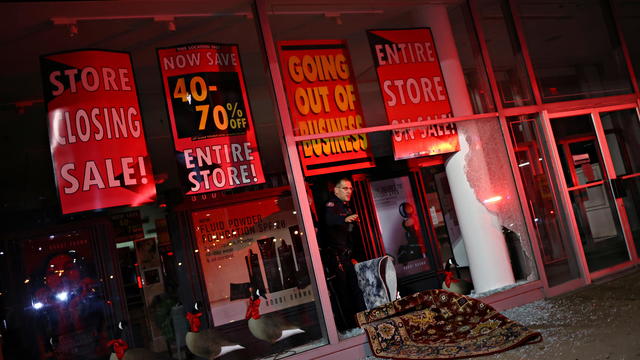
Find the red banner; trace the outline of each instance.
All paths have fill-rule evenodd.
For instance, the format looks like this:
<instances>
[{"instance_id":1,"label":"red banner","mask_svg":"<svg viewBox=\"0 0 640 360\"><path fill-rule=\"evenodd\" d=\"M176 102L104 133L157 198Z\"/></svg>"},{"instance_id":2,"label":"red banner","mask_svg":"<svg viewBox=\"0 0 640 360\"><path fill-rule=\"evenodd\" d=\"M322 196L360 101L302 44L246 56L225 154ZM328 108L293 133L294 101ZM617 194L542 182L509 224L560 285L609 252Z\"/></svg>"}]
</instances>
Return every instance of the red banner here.
<instances>
[{"instance_id":1,"label":"red banner","mask_svg":"<svg viewBox=\"0 0 640 360\"><path fill-rule=\"evenodd\" d=\"M170 48L158 49L158 53L175 148L180 164L181 178L186 194L190 195L262 183L265 181L262 169L237 45L205 44L190 44Z\"/></svg>"},{"instance_id":2,"label":"red banner","mask_svg":"<svg viewBox=\"0 0 640 360\"><path fill-rule=\"evenodd\" d=\"M389 123L393 124L419 122L427 123L432 120L452 117L452 111L430 28L417 28L415 29L389 30L369 30L368 34ZM425 127L394 131L393 136L394 156L396 160L459 151L459 143L455 123L444 123Z\"/></svg>"},{"instance_id":3,"label":"red banner","mask_svg":"<svg viewBox=\"0 0 640 360\"><path fill-rule=\"evenodd\" d=\"M336 40L306 40L304 41L284 41L278 42L282 72L295 135L306 135L335 132L364 128L365 124L346 41ZM374 163L366 134L360 134L299 142L298 148L305 175L315 175L371 167Z\"/></svg>"},{"instance_id":4,"label":"red banner","mask_svg":"<svg viewBox=\"0 0 640 360\"><path fill-rule=\"evenodd\" d=\"M123 205L137 206L155 199L156 192L150 160L148 156L130 56L126 53L100 50L83 50L42 56L40 60L44 83L44 94L48 115L50 144L56 181L62 209L64 214Z\"/></svg>"}]
</instances>

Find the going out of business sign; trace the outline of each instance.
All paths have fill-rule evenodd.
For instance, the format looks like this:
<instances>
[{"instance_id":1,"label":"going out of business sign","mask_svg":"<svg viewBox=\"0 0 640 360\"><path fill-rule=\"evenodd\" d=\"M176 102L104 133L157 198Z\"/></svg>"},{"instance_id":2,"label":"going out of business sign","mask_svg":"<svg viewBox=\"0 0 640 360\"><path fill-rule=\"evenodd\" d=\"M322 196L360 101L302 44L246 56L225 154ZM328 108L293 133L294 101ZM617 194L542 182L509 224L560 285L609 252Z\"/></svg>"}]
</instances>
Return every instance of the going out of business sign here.
<instances>
[{"instance_id":1,"label":"going out of business sign","mask_svg":"<svg viewBox=\"0 0 640 360\"><path fill-rule=\"evenodd\" d=\"M130 55L122 52L99 50L80 50L40 56L44 95L48 117L50 145L57 188L63 213L67 214L89 210L125 205L135 206L155 200L156 190L146 144Z\"/></svg>"},{"instance_id":2,"label":"going out of business sign","mask_svg":"<svg viewBox=\"0 0 640 360\"><path fill-rule=\"evenodd\" d=\"M257 184L265 181L262 168L237 45L215 44L206 44L181 45L169 48L157 49L173 136L175 150L180 164L179 168L181 180L187 195L203 193Z\"/></svg>"},{"instance_id":3,"label":"going out of business sign","mask_svg":"<svg viewBox=\"0 0 640 360\"><path fill-rule=\"evenodd\" d=\"M451 117L452 111L430 28L414 28L412 29L384 30L368 30L368 35L389 124L424 122L425 127L407 129L394 131L392 140L395 160L453 152L460 150L456 126L452 123L429 124L430 121Z\"/></svg>"},{"instance_id":4,"label":"going out of business sign","mask_svg":"<svg viewBox=\"0 0 640 360\"><path fill-rule=\"evenodd\" d=\"M295 135L300 136L353 130L365 127L365 123L360 100L346 42L342 40L305 40L303 41L284 41L278 42L279 55L285 88ZM305 175L315 175L370 167L374 165L367 134L352 135L301 141L297 145Z\"/></svg>"}]
</instances>

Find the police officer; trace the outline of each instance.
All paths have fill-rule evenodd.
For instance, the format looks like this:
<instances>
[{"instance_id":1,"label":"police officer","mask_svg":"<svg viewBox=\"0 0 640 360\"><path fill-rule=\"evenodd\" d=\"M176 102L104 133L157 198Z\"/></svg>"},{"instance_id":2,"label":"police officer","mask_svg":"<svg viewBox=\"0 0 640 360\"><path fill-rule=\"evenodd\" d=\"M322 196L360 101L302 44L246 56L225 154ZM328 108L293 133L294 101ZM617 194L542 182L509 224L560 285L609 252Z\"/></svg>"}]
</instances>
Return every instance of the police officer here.
<instances>
[{"instance_id":1,"label":"police officer","mask_svg":"<svg viewBox=\"0 0 640 360\"><path fill-rule=\"evenodd\" d=\"M357 278L352 261L352 250L354 242L354 229L359 220L359 216L352 209L349 202L353 191L352 182L347 178L340 178L334 188L334 192L324 206L324 250L328 267L333 277L333 287L344 319L338 322L339 329L344 330L355 327L355 314L365 309L364 301L357 282Z\"/></svg>"}]
</instances>

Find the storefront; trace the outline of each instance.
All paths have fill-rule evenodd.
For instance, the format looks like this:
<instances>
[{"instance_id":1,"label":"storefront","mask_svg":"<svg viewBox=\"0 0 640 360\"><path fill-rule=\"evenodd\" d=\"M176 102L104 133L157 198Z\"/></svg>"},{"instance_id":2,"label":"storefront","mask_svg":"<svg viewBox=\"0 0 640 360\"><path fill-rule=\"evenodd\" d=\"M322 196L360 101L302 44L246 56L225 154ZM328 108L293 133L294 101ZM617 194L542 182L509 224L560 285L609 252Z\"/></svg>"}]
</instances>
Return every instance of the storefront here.
<instances>
[{"instance_id":1,"label":"storefront","mask_svg":"<svg viewBox=\"0 0 640 360\"><path fill-rule=\"evenodd\" d=\"M450 286L502 309L564 293L637 265L640 242L640 162L634 154L640 149L639 93L640 47L632 39L639 30L640 6L630 0L559 2L499 0L380 2L237 1L227 2L142 1L42 2L3 3L2 116L4 122L0 250L0 359L106 359L112 353L131 351L169 358L274 359L358 359L371 353L365 335L349 323L356 307L344 293L343 267L388 255L392 259L400 296ZM349 248L336 253L336 238L328 230L333 212L343 217L357 213L358 220L343 227ZM340 190L351 194L350 208L343 204Z\"/></svg>"}]
</instances>

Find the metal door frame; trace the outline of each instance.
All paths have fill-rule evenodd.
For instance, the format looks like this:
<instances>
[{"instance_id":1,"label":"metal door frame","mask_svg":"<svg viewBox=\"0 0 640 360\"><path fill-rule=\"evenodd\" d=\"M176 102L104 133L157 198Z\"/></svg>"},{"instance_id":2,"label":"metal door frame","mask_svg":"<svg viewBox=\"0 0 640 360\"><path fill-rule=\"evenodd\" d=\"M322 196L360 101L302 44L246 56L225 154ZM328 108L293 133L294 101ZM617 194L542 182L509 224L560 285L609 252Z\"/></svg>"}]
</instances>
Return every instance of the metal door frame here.
<instances>
[{"instance_id":1,"label":"metal door frame","mask_svg":"<svg viewBox=\"0 0 640 360\"><path fill-rule=\"evenodd\" d=\"M574 213L564 172L557 147L557 143L550 124L553 119L584 115L590 115L596 134L596 139L604 167L602 183L607 183L611 186L611 180L617 178L599 113L635 109L638 113L638 103L626 104L556 112L551 113L547 110L543 110L541 119L544 136L548 145L548 150L551 155L551 166L554 172L560 193L558 195L562 208L566 212L568 224L581 273L584 280L587 284L594 280L618 271L635 266L639 261L626 212L621 198L615 198L617 215L621 225L630 260L614 266L593 272L589 271L585 254Z\"/></svg>"}]
</instances>

